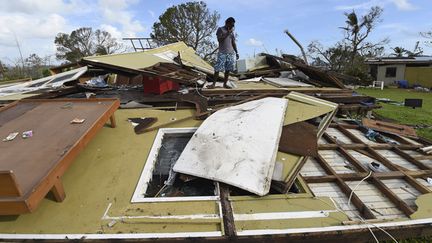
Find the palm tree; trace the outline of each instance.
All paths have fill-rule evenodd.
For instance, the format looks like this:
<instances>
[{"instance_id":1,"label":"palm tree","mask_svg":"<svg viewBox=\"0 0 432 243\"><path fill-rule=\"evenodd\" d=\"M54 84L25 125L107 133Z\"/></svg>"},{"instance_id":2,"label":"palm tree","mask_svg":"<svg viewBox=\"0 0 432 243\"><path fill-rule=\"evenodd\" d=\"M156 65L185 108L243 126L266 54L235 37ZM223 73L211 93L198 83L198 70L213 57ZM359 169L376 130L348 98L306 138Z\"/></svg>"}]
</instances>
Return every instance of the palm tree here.
<instances>
[{"instance_id":1,"label":"palm tree","mask_svg":"<svg viewBox=\"0 0 432 243\"><path fill-rule=\"evenodd\" d=\"M405 53L406 55L408 52L405 48L401 47L396 47L392 48L392 49L394 53L390 54L396 57L403 57Z\"/></svg>"},{"instance_id":2,"label":"palm tree","mask_svg":"<svg viewBox=\"0 0 432 243\"><path fill-rule=\"evenodd\" d=\"M345 24L346 22L346 27L340 27L344 32L345 36L344 40L350 43L351 53L350 61L352 66L354 64L354 60L358 52L370 46L378 46L379 44L372 45L366 42L366 39L369 35L377 23L381 21L380 17L383 11L382 7L376 6L370 9L366 14L362 16L358 16L354 10L351 12L345 13L346 19ZM386 40L381 41L386 43Z\"/></svg>"}]
</instances>

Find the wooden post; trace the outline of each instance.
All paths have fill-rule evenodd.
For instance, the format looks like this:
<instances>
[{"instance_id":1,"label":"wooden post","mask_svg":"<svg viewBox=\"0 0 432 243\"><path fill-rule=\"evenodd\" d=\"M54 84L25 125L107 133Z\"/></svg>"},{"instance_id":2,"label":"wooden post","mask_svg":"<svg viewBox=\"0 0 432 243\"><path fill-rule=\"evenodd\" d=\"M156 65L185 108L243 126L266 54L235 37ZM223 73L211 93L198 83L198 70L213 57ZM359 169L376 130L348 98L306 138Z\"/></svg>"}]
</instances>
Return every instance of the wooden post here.
<instances>
[{"instance_id":1,"label":"wooden post","mask_svg":"<svg viewBox=\"0 0 432 243\"><path fill-rule=\"evenodd\" d=\"M52 188L51 187L51 192L52 192L54 196L56 201L58 202L62 202L65 198L66 197L65 193L64 188L60 179L61 178L57 179Z\"/></svg>"},{"instance_id":2,"label":"wooden post","mask_svg":"<svg viewBox=\"0 0 432 243\"><path fill-rule=\"evenodd\" d=\"M116 126L115 114L113 113L110 117L110 124L112 128L115 128Z\"/></svg>"}]
</instances>

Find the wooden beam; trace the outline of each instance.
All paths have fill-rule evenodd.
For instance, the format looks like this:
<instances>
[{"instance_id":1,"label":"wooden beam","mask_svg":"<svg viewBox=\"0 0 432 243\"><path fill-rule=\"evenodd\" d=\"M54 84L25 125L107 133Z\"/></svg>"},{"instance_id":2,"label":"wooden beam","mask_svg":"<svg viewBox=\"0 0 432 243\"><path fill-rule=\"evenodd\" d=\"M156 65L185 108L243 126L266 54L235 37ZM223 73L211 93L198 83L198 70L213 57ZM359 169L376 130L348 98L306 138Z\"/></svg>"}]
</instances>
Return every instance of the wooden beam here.
<instances>
[{"instance_id":1,"label":"wooden beam","mask_svg":"<svg viewBox=\"0 0 432 243\"><path fill-rule=\"evenodd\" d=\"M232 238L232 237L236 237L236 231L234 219L233 212L230 200L229 199L229 186L223 183L219 183L220 189L220 199L222 211L223 225L224 232L225 236Z\"/></svg>"},{"instance_id":2,"label":"wooden beam","mask_svg":"<svg viewBox=\"0 0 432 243\"><path fill-rule=\"evenodd\" d=\"M388 172L384 172L374 173L374 176L382 180L385 179L403 179L407 176L403 172L395 171L392 171ZM327 175L323 176L309 176L303 177L306 182L309 183L316 183L331 182L335 181L337 177L332 175ZM338 174L339 178L345 181L357 181L362 179L366 177L369 173L370 172L362 172L358 173L352 173Z\"/></svg>"},{"instance_id":3,"label":"wooden beam","mask_svg":"<svg viewBox=\"0 0 432 243\"><path fill-rule=\"evenodd\" d=\"M308 183L320 183L333 182L337 179L336 176L332 175L327 175L325 176L304 176L303 179Z\"/></svg>"},{"instance_id":4,"label":"wooden beam","mask_svg":"<svg viewBox=\"0 0 432 243\"><path fill-rule=\"evenodd\" d=\"M335 145L336 144L336 140L328 134L325 132L324 132L322 136L327 142L331 143L331 145ZM323 144L326 145L328 144Z\"/></svg>"},{"instance_id":5,"label":"wooden beam","mask_svg":"<svg viewBox=\"0 0 432 243\"><path fill-rule=\"evenodd\" d=\"M367 148L367 145L365 144L319 144L318 147L319 150L332 149L336 149L340 147L347 149L354 150L359 149L363 149Z\"/></svg>"},{"instance_id":6,"label":"wooden beam","mask_svg":"<svg viewBox=\"0 0 432 243\"><path fill-rule=\"evenodd\" d=\"M405 175L407 176L405 178L408 183L421 193L424 194L432 192L429 188L418 182L416 179L409 175Z\"/></svg>"},{"instance_id":7,"label":"wooden beam","mask_svg":"<svg viewBox=\"0 0 432 243\"><path fill-rule=\"evenodd\" d=\"M398 166L394 164L390 161L385 158L373 149L369 147L365 150L369 153L377 160L381 163L385 165L388 168L394 171L402 171L402 169Z\"/></svg>"},{"instance_id":8,"label":"wooden beam","mask_svg":"<svg viewBox=\"0 0 432 243\"><path fill-rule=\"evenodd\" d=\"M367 172L371 171L367 168L360 162L356 159L347 151L343 148L341 146L338 150L344 157L348 159L349 162L355 166L358 171L363 172Z\"/></svg>"},{"instance_id":9,"label":"wooden beam","mask_svg":"<svg viewBox=\"0 0 432 243\"><path fill-rule=\"evenodd\" d=\"M403 212L408 216L414 213L416 211L412 208L401 199L392 191L379 179L373 175L372 174L371 180L374 185L391 201Z\"/></svg>"},{"instance_id":10,"label":"wooden beam","mask_svg":"<svg viewBox=\"0 0 432 243\"><path fill-rule=\"evenodd\" d=\"M336 172L331 167L324 159L319 153L318 156L317 155L316 160L319 164L325 171L328 175L332 175L336 176Z\"/></svg>"},{"instance_id":11,"label":"wooden beam","mask_svg":"<svg viewBox=\"0 0 432 243\"><path fill-rule=\"evenodd\" d=\"M354 191L353 193L352 190L342 179L338 178L337 179L337 183L345 195L349 198L352 192L351 201L365 219L376 219L376 217L370 209L363 202L357 195Z\"/></svg>"},{"instance_id":12,"label":"wooden beam","mask_svg":"<svg viewBox=\"0 0 432 243\"><path fill-rule=\"evenodd\" d=\"M327 162L323 159L321 155L319 155L316 159L318 163L322 166L326 173L335 177L336 178L336 182L337 184L347 197L349 197L350 196L352 191L350 187L345 183ZM365 219L372 219L376 218L374 214L372 212L360 199L353 191L352 196L352 201L355 206Z\"/></svg>"},{"instance_id":13,"label":"wooden beam","mask_svg":"<svg viewBox=\"0 0 432 243\"><path fill-rule=\"evenodd\" d=\"M424 164L412 157L411 156L400 149L396 147L394 147L393 150L394 152L403 158L411 163L412 163L418 167L423 170L427 170L432 169L432 168Z\"/></svg>"},{"instance_id":14,"label":"wooden beam","mask_svg":"<svg viewBox=\"0 0 432 243\"><path fill-rule=\"evenodd\" d=\"M291 176L288 177L288 180L285 181L285 186L286 184L285 190L282 192L284 193L288 193L290 189L295 182L296 179L300 172L300 171L309 158L308 156L304 156L301 160L298 165L295 169Z\"/></svg>"},{"instance_id":15,"label":"wooden beam","mask_svg":"<svg viewBox=\"0 0 432 243\"><path fill-rule=\"evenodd\" d=\"M340 131L351 140L355 143L363 144L365 143L356 136L350 132L344 127L340 125L339 126L338 124L337 129Z\"/></svg>"}]
</instances>

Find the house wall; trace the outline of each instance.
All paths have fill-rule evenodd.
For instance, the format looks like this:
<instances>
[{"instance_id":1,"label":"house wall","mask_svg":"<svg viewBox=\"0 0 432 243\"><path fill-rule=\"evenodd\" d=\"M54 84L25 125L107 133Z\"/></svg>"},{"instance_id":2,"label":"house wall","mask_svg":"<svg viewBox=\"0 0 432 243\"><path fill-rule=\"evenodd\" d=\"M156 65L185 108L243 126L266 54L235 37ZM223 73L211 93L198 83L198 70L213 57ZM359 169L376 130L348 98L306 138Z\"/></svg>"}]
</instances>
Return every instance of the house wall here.
<instances>
[{"instance_id":1,"label":"house wall","mask_svg":"<svg viewBox=\"0 0 432 243\"><path fill-rule=\"evenodd\" d=\"M405 71L405 80L408 80L410 85L417 84L418 84L424 87L431 88L432 88L432 66L428 66L430 67L407 67Z\"/></svg>"},{"instance_id":2,"label":"house wall","mask_svg":"<svg viewBox=\"0 0 432 243\"><path fill-rule=\"evenodd\" d=\"M396 64L392 65L382 65L378 66L377 79L377 81L384 81L385 85L393 85L395 80L396 81L401 80L405 80L405 64ZM394 77L386 77L386 68L388 68L389 67L396 67L396 76Z\"/></svg>"}]
</instances>

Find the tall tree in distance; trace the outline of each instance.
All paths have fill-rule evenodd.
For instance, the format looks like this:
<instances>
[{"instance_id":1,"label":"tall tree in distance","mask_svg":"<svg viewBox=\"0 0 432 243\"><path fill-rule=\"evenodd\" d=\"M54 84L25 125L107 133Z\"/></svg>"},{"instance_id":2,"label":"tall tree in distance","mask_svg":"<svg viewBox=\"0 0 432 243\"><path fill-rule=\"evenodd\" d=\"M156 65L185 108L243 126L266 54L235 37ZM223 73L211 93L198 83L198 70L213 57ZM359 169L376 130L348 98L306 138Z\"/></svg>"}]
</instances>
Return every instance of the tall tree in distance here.
<instances>
[{"instance_id":1,"label":"tall tree in distance","mask_svg":"<svg viewBox=\"0 0 432 243\"><path fill-rule=\"evenodd\" d=\"M199 2L190 2L184 3L170 7L160 16L158 21L153 24L153 30L150 36L158 45L164 45L175 42L182 41L187 45L195 49L198 54L205 60L210 60L217 47L217 44L214 40L215 33L217 29L217 23L221 16L216 11L210 12L205 2L201 1Z\"/></svg>"},{"instance_id":2,"label":"tall tree in distance","mask_svg":"<svg viewBox=\"0 0 432 243\"><path fill-rule=\"evenodd\" d=\"M98 55L102 55L115 53L123 49L123 45L117 42L115 38L113 38L109 32L97 29L94 32L92 28L85 27L73 30L70 34L62 33L58 33L54 41L56 45L57 49L56 55L57 59L62 60L66 60L70 62L74 62L78 61L82 58L87 56Z\"/></svg>"},{"instance_id":3,"label":"tall tree in distance","mask_svg":"<svg viewBox=\"0 0 432 243\"><path fill-rule=\"evenodd\" d=\"M427 46L432 47L432 30L430 31L420 32L420 35L425 38L428 39L428 40L424 42Z\"/></svg>"},{"instance_id":4,"label":"tall tree in distance","mask_svg":"<svg viewBox=\"0 0 432 243\"><path fill-rule=\"evenodd\" d=\"M357 77L366 82L370 77L367 66L364 62L366 58L379 56L383 54L384 50L384 45L390 41L386 38L377 42L372 42L368 41L368 38L378 23L381 22L381 17L383 10L380 6L374 6L363 16L358 16L354 10L345 14L346 19L344 27L340 27L343 31L343 38L332 46L328 47L324 47L319 41L312 41L308 46L308 52L316 61L319 57L321 67L325 62L328 69Z\"/></svg>"},{"instance_id":5,"label":"tall tree in distance","mask_svg":"<svg viewBox=\"0 0 432 243\"><path fill-rule=\"evenodd\" d=\"M345 21L346 25L345 27L339 27L344 30L344 39L349 45L351 49L351 65L353 65L355 57L361 52L368 49L385 44L389 41L385 39L375 44L366 41L366 39L370 34L375 27L377 23L381 22L380 18L382 14L383 10L380 6L372 7L366 15L358 17L354 10L349 13L345 13L347 20Z\"/></svg>"}]
</instances>

